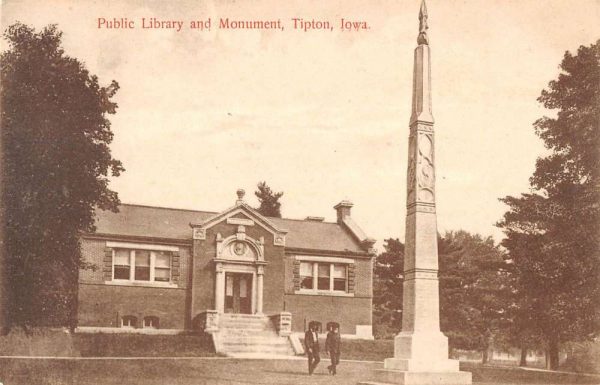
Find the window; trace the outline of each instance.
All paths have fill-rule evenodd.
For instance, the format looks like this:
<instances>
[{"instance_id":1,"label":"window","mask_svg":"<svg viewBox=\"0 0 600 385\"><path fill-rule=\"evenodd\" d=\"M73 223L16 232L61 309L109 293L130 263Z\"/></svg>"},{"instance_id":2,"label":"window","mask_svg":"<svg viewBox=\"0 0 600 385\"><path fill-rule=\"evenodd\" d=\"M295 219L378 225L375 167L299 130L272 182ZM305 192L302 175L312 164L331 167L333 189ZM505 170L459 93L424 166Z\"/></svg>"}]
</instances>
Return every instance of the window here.
<instances>
[{"instance_id":1,"label":"window","mask_svg":"<svg viewBox=\"0 0 600 385\"><path fill-rule=\"evenodd\" d=\"M123 316L121 320L121 327L126 328L135 328L137 324L137 318L134 316Z\"/></svg>"},{"instance_id":2,"label":"window","mask_svg":"<svg viewBox=\"0 0 600 385\"><path fill-rule=\"evenodd\" d=\"M146 316L148 317L144 317L143 323L143 327L145 328L158 329L159 327L159 318L155 316Z\"/></svg>"},{"instance_id":3,"label":"window","mask_svg":"<svg viewBox=\"0 0 600 385\"><path fill-rule=\"evenodd\" d=\"M155 274L154 272L155 281L168 282L170 281L171 267L171 257L170 252L160 251L162 252L155 252Z\"/></svg>"},{"instance_id":4,"label":"window","mask_svg":"<svg viewBox=\"0 0 600 385\"><path fill-rule=\"evenodd\" d=\"M318 287L317 285L318 290L330 290L330 273L331 267L330 269L331 264L318 264Z\"/></svg>"},{"instance_id":5,"label":"window","mask_svg":"<svg viewBox=\"0 0 600 385\"><path fill-rule=\"evenodd\" d=\"M308 262L302 261L300 264L300 290L322 291L347 292L347 264L341 264L318 262Z\"/></svg>"},{"instance_id":6,"label":"window","mask_svg":"<svg viewBox=\"0 0 600 385\"><path fill-rule=\"evenodd\" d=\"M113 280L120 280L146 282L170 282L171 278L171 251L158 251L125 249L115 249L113 255Z\"/></svg>"},{"instance_id":7,"label":"window","mask_svg":"<svg viewBox=\"0 0 600 385\"><path fill-rule=\"evenodd\" d=\"M150 251L144 250L135 250L135 280L150 281Z\"/></svg>"},{"instance_id":8,"label":"window","mask_svg":"<svg viewBox=\"0 0 600 385\"><path fill-rule=\"evenodd\" d=\"M307 262L301 262L300 267L300 276L301 286L300 284L301 289L314 289L313 280L313 263Z\"/></svg>"},{"instance_id":9,"label":"window","mask_svg":"<svg viewBox=\"0 0 600 385\"><path fill-rule=\"evenodd\" d=\"M131 268L130 263L130 251L121 249L115 251L114 266L114 279L123 279L130 280L130 272Z\"/></svg>"},{"instance_id":10,"label":"window","mask_svg":"<svg viewBox=\"0 0 600 385\"><path fill-rule=\"evenodd\" d=\"M346 274L347 269L345 265L341 265L335 264L333 267L333 291L342 291L347 292L347 272Z\"/></svg>"}]
</instances>

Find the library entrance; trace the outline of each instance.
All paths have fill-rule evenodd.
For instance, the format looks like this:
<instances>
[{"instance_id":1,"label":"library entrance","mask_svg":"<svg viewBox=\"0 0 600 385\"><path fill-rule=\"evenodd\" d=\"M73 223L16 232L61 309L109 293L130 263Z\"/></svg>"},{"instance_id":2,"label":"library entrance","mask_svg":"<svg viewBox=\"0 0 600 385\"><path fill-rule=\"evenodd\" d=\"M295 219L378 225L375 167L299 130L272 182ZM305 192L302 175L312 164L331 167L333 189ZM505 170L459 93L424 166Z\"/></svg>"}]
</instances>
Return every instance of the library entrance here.
<instances>
[{"instance_id":1,"label":"library entrance","mask_svg":"<svg viewBox=\"0 0 600 385\"><path fill-rule=\"evenodd\" d=\"M225 272L225 313L231 313L252 314L252 284L253 274L249 273Z\"/></svg>"}]
</instances>

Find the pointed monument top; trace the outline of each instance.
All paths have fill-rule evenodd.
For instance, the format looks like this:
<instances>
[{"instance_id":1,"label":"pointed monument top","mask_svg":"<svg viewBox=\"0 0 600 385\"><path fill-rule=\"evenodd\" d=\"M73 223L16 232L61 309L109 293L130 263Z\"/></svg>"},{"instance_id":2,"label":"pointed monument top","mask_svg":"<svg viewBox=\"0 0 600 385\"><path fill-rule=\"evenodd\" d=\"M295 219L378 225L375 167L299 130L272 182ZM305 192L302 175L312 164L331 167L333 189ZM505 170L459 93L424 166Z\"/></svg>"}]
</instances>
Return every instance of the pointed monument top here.
<instances>
[{"instance_id":1,"label":"pointed monument top","mask_svg":"<svg viewBox=\"0 0 600 385\"><path fill-rule=\"evenodd\" d=\"M428 18L426 5L425 0L422 1L419 13L419 34L416 42L420 45L425 44L423 45L428 45L429 41L428 42L427 29L428 29L427 18Z\"/></svg>"}]
</instances>

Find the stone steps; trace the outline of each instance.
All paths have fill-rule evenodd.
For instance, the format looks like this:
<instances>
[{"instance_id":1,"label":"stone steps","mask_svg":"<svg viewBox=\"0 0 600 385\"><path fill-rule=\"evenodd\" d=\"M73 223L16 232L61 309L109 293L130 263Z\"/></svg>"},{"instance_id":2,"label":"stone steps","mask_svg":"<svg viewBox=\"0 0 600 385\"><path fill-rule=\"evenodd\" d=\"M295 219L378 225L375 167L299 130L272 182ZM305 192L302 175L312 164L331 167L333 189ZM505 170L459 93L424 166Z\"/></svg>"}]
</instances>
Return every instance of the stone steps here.
<instances>
[{"instance_id":1,"label":"stone steps","mask_svg":"<svg viewBox=\"0 0 600 385\"><path fill-rule=\"evenodd\" d=\"M238 337L225 336L221 336L222 344L239 345L258 345L271 344L274 346L289 346L287 339L278 336L260 337L244 337L236 336Z\"/></svg>"},{"instance_id":2,"label":"stone steps","mask_svg":"<svg viewBox=\"0 0 600 385\"><path fill-rule=\"evenodd\" d=\"M273 330L249 329L241 329L238 328L234 329L223 329L221 332L221 336L228 337L277 337L277 334Z\"/></svg>"},{"instance_id":3,"label":"stone steps","mask_svg":"<svg viewBox=\"0 0 600 385\"><path fill-rule=\"evenodd\" d=\"M293 355L293 351L291 347L286 345L260 344L236 344L234 345L222 344L222 348L225 354L243 353L253 353L276 354L282 354Z\"/></svg>"},{"instance_id":4,"label":"stone steps","mask_svg":"<svg viewBox=\"0 0 600 385\"><path fill-rule=\"evenodd\" d=\"M270 327L271 326L270 324L254 323L231 322L230 322L223 322L218 326L221 327L233 329L244 329L263 330Z\"/></svg>"},{"instance_id":5,"label":"stone steps","mask_svg":"<svg viewBox=\"0 0 600 385\"><path fill-rule=\"evenodd\" d=\"M269 318L261 315L233 314L224 314L220 316L218 334L216 337L218 341L218 352L223 353L229 356L250 355L295 356L293 348L288 338L279 336Z\"/></svg>"}]
</instances>

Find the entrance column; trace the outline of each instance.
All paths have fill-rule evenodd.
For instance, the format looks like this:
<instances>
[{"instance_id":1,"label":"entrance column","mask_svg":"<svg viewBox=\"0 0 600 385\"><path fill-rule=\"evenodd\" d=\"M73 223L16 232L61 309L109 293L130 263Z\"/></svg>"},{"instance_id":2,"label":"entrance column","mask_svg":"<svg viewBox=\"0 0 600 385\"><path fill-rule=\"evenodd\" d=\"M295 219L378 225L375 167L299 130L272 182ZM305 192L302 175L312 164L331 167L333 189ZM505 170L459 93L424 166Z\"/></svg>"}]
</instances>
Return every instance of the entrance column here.
<instances>
[{"instance_id":1,"label":"entrance column","mask_svg":"<svg viewBox=\"0 0 600 385\"><path fill-rule=\"evenodd\" d=\"M216 263L215 286L215 306L218 313L224 313L224 309L225 279L225 272L223 271L223 267L221 263Z\"/></svg>"},{"instance_id":2,"label":"entrance column","mask_svg":"<svg viewBox=\"0 0 600 385\"><path fill-rule=\"evenodd\" d=\"M262 266L258 266L257 271L257 290L256 297L257 301L256 302L256 313L259 314L263 314L263 289L264 271L264 267Z\"/></svg>"}]
</instances>

